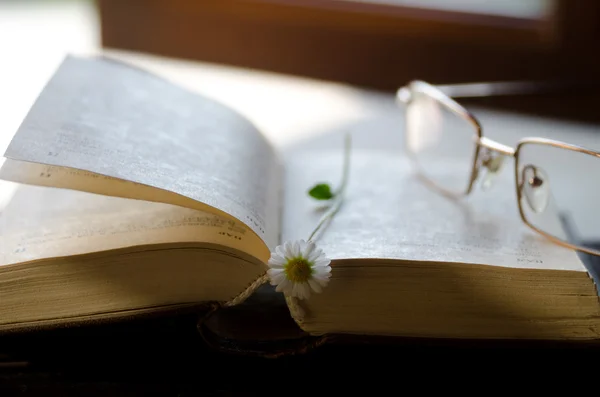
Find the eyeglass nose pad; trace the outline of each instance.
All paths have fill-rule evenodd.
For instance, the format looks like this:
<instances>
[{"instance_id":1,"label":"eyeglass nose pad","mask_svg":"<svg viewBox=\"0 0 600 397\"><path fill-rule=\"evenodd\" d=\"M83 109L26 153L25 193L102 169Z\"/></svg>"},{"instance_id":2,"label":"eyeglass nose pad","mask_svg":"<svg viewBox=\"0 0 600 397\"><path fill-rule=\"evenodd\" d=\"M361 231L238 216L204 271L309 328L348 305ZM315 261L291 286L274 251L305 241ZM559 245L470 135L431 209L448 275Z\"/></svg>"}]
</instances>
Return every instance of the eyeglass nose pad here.
<instances>
[{"instance_id":1,"label":"eyeglass nose pad","mask_svg":"<svg viewBox=\"0 0 600 397\"><path fill-rule=\"evenodd\" d=\"M532 211L536 213L540 213L544 211L548 204L550 196L550 188L549 179L546 173L542 168L531 165L524 166L522 173L522 192L525 197L528 204Z\"/></svg>"},{"instance_id":2,"label":"eyeglass nose pad","mask_svg":"<svg viewBox=\"0 0 600 397\"><path fill-rule=\"evenodd\" d=\"M488 154L487 158L483 161L482 166L485 167L485 174L483 178L481 186L482 190L487 191L492 187L495 180L501 169L505 159L504 155L497 154L493 155L492 154Z\"/></svg>"}]
</instances>

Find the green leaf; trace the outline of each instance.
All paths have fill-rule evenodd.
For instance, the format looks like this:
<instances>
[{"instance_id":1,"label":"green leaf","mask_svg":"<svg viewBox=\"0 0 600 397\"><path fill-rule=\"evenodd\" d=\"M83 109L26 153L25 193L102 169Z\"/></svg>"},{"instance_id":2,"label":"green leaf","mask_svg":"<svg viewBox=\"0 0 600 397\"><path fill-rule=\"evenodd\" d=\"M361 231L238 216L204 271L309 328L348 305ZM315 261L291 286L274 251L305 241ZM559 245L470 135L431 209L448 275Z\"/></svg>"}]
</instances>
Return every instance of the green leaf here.
<instances>
[{"instance_id":1,"label":"green leaf","mask_svg":"<svg viewBox=\"0 0 600 397\"><path fill-rule=\"evenodd\" d=\"M334 197L334 195L331 190L329 184L324 183L320 183L311 188L308 193L310 196L318 200L328 200Z\"/></svg>"}]
</instances>

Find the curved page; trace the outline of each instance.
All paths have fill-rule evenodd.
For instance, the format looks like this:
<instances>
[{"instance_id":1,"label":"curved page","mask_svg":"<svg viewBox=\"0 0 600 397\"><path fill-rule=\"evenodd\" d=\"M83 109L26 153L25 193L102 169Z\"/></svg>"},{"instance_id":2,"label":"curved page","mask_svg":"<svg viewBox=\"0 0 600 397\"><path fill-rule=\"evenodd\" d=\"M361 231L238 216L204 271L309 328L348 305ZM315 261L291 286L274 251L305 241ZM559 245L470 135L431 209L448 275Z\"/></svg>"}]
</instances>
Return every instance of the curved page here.
<instances>
[{"instance_id":1,"label":"curved page","mask_svg":"<svg viewBox=\"0 0 600 397\"><path fill-rule=\"evenodd\" d=\"M36 212L40 222L50 219L62 223L66 229L78 230L78 223L84 219L84 223L99 215L95 209L99 204L105 202L114 203L112 210L114 216L127 218L129 210L135 210L136 214L146 213L151 218L153 210L169 203L179 208L180 212L193 211L210 216L210 222L192 222L196 236L192 241L199 242L214 243L242 251L264 262L268 253L260 238L243 223L231 217L223 217L204 204L172 192L81 170L7 159L0 169L0 179L40 188L36 189L25 189L29 186L20 186L18 196L13 198L4 210L4 231L0 233L5 240L12 236L15 246L1 245L0 251L5 250L9 256L13 249L23 261L22 247L31 244L19 236L31 234L31 230L48 229L50 226L27 223L26 233L14 234L13 227L18 222L7 222L8 218L16 219L21 224L32 212ZM74 255L66 245L62 244L51 248L55 250L67 250L60 254L56 251L40 250L39 245L35 251L30 249L26 255L33 255L29 260L65 255ZM55 210L56 205L72 212L79 208L85 209L85 217L82 210L70 217L75 223L60 219ZM116 248L93 239L93 243L87 244L82 253ZM170 242L187 242L186 236L171 232ZM45 189L40 187L58 188L60 189ZM97 195L112 196L103 198ZM74 189L66 192L62 189ZM63 203L70 203L66 208ZM165 242L155 241L155 244Z\"/></svg>"},{"instance_id":2,"label":"curved page","mask_svg":"<svg viewBox=\"0 0 600 397\"><path fill-rule=\"evenodd\" d=\"M277 243L278 227L278 161L272 147L250 122L226 106L188 91L146 72L111 60L67 57L38 98L8 147L5 156L11 159L81 170L160 189L188 198L241 221L264 241L264 255L268 255L268 247ZM131 189L131 197L136 198L136 189ZM99 193L111 195L110 190Z\"/></svg>"},{"instance_id":3,"label":"curved page","mask_svg":"<svg viewBox=\"0 0 600 397\"><path fill-rule=\"evenodd\" d=\"M226 251L232 253L248 251L246 235L253 234L242 224L214 214L164 203L135 200L95 194L74 190L25 185L19 185L0 217L0 266L59 257L67 257L126 249L141 251L178 247L204 247ZM242 236L237 239L230 236Z\"/></svg>"}]
</instances>

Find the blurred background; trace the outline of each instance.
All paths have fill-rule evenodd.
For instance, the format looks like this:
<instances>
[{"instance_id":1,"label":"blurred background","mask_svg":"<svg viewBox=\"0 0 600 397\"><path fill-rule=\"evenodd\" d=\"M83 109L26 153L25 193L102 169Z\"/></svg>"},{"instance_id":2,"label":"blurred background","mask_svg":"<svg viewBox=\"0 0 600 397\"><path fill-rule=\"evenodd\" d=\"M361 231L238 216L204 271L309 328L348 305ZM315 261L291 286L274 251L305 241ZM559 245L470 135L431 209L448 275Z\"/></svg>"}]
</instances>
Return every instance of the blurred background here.
<instances>
[{"instance_id":1,"label":"blurred background","mask_svg":"<svg viewBox=\"0 0 600 397\"><path fill-rule=\"evenodd\" d=\"M417 77L436 83L447 83L486 80L539 79L566 79L592 77L598 69L598 62L590 63L591 56L598 44L598 2L594 0L506 0L496 1L474 0L207 0L100 0L98 4L100 13L101 37L104 45L246 66L304 75L385 89L393 89L408 80Z\"/></svg>"},{"instance_id":2,"label":"blurred background","mask_svg":"<svg viewBox=\"0 0 600 397\"><path fill-rule=\"evenodd\" d=\"M120 49L327 80L378 90L392 91L415 77L438 84L490 81L541 81L560 84L560 104L545 96L540 100L493 99L493 105L571 117L596 119L600 34L600 2L591 0L281 0L0 0L0 45L2 50L2 88L10 87L19 81L12 78L17 74L27 75L27 69L44 58L62 55L62 51L88 51L101 48ZM563 102L565 92L574 93L567 107Z\"/></svg>"}]
</instances>

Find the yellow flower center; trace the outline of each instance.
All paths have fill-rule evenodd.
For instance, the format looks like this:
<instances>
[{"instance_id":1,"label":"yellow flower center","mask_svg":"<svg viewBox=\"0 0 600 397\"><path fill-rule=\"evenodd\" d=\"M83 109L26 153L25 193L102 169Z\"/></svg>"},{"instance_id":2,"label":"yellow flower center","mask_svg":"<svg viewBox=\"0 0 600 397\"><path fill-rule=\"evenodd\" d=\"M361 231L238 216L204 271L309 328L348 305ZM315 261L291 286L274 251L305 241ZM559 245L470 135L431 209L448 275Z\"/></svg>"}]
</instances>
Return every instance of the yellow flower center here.
<instances>
[{"instance_id":1,"label":"yellow flower center","mask_svg":"<svg viewBox=\"0 0 600 397\"><path fill-rule=\"evenodd\" d=\"M285 267L285 271L288 279L293 282L297 283L301 283L305 282L309 279L312 274L313 270L307 260L303 258L296 258L289 260Z\"/></svg>"}]
</instances>

